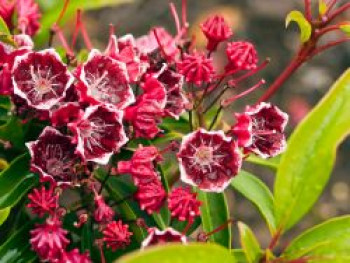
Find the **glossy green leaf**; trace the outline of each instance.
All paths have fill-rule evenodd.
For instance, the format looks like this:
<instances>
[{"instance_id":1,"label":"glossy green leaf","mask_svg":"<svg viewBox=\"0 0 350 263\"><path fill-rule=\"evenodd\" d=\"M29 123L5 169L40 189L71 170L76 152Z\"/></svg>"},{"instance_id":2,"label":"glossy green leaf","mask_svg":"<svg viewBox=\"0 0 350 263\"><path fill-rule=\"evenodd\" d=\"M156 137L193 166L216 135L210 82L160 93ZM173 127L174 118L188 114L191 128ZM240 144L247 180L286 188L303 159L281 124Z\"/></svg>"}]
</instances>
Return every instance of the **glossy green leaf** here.
<instances>
[{"instance_id":1,"label":"glossy green leaf","mask_svg":"<svg viewBox=\"0 0 350 263\"><path fill-rule=\"evenodd\" d=\"M205 232L210 232L226 223L230 219L226 199L224 193L208 193L198 190L198 198L202 203L201 207L201 211L202 227ZM229 248L231 247L231 227L228 226L222 230L210 236L211 241L226 247Z\"/></svg>"},{"instance_id":2,"label":"glossy green leaf","mask_svg":"<svg viewBox=\"0 0 350 263\"><path fill-rule=\"evenodd\" d=\"M252 263L259 263L259 261L263 254L259 244L254 234L250 228L242 222L238 222L238 227L240 235L240 239L241 245L246 256L247 262Z\"/></svg>"},{"instance_id":3,"label":"glossy green leaf","mask_svg":"<svg viewBox=\"0 0 350 263\"><path fill-rule=\"evenodd\" d=\"M350 216L344 216L342 217L334 218L329 220L306 231L292 241L283 254L282 257L289 259L297 259L303 257L311 258L309 262L350 262Z\"/></svg>"},{"instance_id":4,"label":"glossy green leaf","mask_svg":"<svg viewBox=\"0 0 350 263\"><path fill-rule=\"evenodd\" d=\"M188 245L175 244L171 244L153 247L142 251L138 251L125 256L118 260L116 263L159 263L157 262L166 263L211 263L215 262L226 263L233 263L235 262L229 250L222 247L214 244L196 243L192 243Z\"/></svg>"},{"instance_id":5,"label":"glossy green leaf","mask_svg":"<svg viewBox=\"0 0 350 263\"><path fill-rule=\"evenodd\" d=\"M10 213L11 209L10 207L6 207L8 208L1 209L0 212L0 226L5 222Z\"/></svg>"},{"instance_id":6,"label":"glossy green leaf","mask_svg":"<svg viewBox=\"0 0 350 263\"><path fill-rule=\"evenodd\" d=\"M13 147L18 148L24 148L24 137L23 126L21 122L18 118L13 116L8 121L8 122L0 126L0 139L4 141L9 141Z\"/></svg>"},{"instance_id":7,"label":"glossy green leaf","mask_svg":"<svg viewBox=\"0 0 350 263\"><path fill-rule=\"evenodd\" d=\"M300 31L300 36L301 42L305 43L306 42L310 39L312 32L312 27L311 25L305 17L303 13L299 11L294 10L289 13L286 18L286 27L288 27L291 21L292 22L293 21L297 23L299 27Z\"/></svg>"},{"instance_id":8,"label":"glossy green leaf","mask_svg":"<svg viewBox=\"0 0 350 263\"><path fill-rule=\"evenodd\" d=\"M232 256L235 258L235 262L238 263L246 263L248 262L245 254L243 250L244 249L232 249L231 252Z\"/></svg>"},{"instance_id":9,"label":"glossy green leaf","mask_svg":"<svg viewBox=\"0 0 350 263\"><path fill-rule=\"evenodd\" d=\"M337 147L350 132L350 120L349 116L350 102L350 70L347 70L339 80L334 85L328 93L309 114L296 129L289 140L287 150L282 157L277 174L274 188L275 208L275 213L277 221L277 226L282 232L290 228L304 216L318 199L329 179L334 164Z\"/></svg>"},{"instance_id":10,"label":"glossy green leaf","mask_svg":"<svg viewBox=\"0 0 350 263\"><path fill-rule=\"evenodd\" d=\"M11 34L8 28L6 22L2 19L4 18L0 17L0 35L9 35Z\"/></svg>"},{"instance_id":11,"label":"glossy green leaf","mask_svg":"<svg viewBox=\"0 0 350 263\"><path fill-rule=\"evenodd\" d=\"M0 246L0 263L24 263L37 262L38 260L35 253L30 249L29 236L29 232L33 226L32 224L27 224L13 233L10 237L5 243Z\"/></svg>"},{"instance_id":12,"label":"glossy green leaf","mask_svg":"<svg viewBox=\"0 0 350 263\"><path fill-rule=\"evenodd\" d=\"M319 14L322 16L327 12L328 8L328 6L325 0L319 0Z\"/></svg>"},{"instance_id":13,"label":"glossy green leaf","mask_svg":"<svg viewBox=\"0 0 350 263\"><path fill-rule=\"evenodd\" d=\"M344 23L339 26L339 27L346 35L350 37L350 22L346 22L348 23Z\"/></svg>"},{"instance_id":14,"label":"glossy green leaf","mask_svg":"<svg viewBox=\"0 0 350 263\"><path fill-rule=\"evenodd\" d=\"M280 160L280 156L277 156L273 158L268 159L264 159L256 156L254 155L250 155L245 161L255 164L265 167L269 168L270 170L275 171L279 168L278 167Z\"/></svg>"},{"instance_id":15,"label":"glossy green leaf","mask_svg":"<svg viewBox=\"0 0 350 263\"><path fill-rule=\"evenodd\" d=\"M20 156L16 159L4 170L0 174L0 209L15 205L38 181L38 176L29 172L29 162L30 158L29 155L25 154Z\"/></svg>"},{"instance_id":16,"label":"glossy green leaf","mask_svg":"<svg viewBox=\"0 0 350 263\"><path fill-rule=\"evenodd\" d=\"M37 46L44 45L48 39L51 26L56 22L63 7L65 1L55 1L50 3L46 0L40 0L39 3L42 10L44 10L41 21L41 28L38 34L35 38L35 42ZM68 20L69 18L73 17L78 9L86 10L90 10L118 5L132 2L134 0L83 0L85 1L77 0L70 0L68 7L62 20L63 22Z\"/></svg>"},{"instance_id":17,"label":"glossy green leaf","mask_svg":"<svg viewBox=\"0 0 350 263\"><path fill-rule=\"evenodd\" d=\"M276 230L276 226L274 214L274 203L273 196L271 192L267 186L259 179L255 176L247 172L242 170L231 182L232 187L239 192L256 206L264 218L268 226L271 233L273 234Z\"/></svg>"}]
</instances>

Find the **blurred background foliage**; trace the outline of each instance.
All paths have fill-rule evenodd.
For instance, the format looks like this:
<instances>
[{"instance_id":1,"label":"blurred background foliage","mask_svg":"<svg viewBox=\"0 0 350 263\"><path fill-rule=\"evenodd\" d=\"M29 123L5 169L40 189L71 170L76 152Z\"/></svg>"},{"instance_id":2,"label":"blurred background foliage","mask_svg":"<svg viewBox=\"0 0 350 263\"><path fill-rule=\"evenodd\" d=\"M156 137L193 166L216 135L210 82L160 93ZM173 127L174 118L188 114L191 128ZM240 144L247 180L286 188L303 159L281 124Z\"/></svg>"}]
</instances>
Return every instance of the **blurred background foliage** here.
<instances>
[{"instance_id":1,"label":"blurred background foliage","mask_svg":"<svg viewBox=\"0 0 350 263\"><path fill-rule=\"evenodd\" d=\"M284 21L286 16L292 9L303 9L303 0L297 0L188 0L188 11L189 21L191 25L190 32L195 37L198 49L205 48L205 41L198 24L209 15L215 13L219 13L224 16L235 32L234 39L242 39L251 41L255 43L259 52L261 61L267 57L271 57L271 63L260 75L270 84L281 72L297 49L299 41L299 34L296 26L286 30ZM72 0L63 19L61 25L67 36L73 32L74 14L77 8L84 9L84 21L94 45L98 48L105 48L108 38L109 24L115 24L117 36L130 33L137 37L147 33L152 26L160 25L165 27L171 32L175 33L175 27L168 8L168 0ZM350 66L350 44L345 44L323 54L302 67L284 86L273 99L276 104L291 115L289 129L293 129L329 88L344 70ZM350 213L350 140L348 139L340 146L336 167L331 178L331 182L311 213L299 224L297 233L328 218ZM269 239L268 229L252 204L231 190L228 191L231 214L237 220L241 219L252 227L262 245L266 246ZM50 26L55 22L63 5L63 1L53 0L39 0L43 14L43 27L35 42L43 47L47 44ZM247 165L246 169L259 176L272 187L274 172L253 165ZM226 112L224 116L229 123L233 122L232 113L241 109L244 105L234 105L231 110ZM254 103L262 93L263 89L249 96L247 103ZM216 58L218 68L225 63L223 54L224 50L220 51ZM233 243L238 241L237 233L234 233ZM82 48L82 42L78 42L77 48ZM179 5L181 1L175 0L175 4Z\"/></svg>"}]
</instances>

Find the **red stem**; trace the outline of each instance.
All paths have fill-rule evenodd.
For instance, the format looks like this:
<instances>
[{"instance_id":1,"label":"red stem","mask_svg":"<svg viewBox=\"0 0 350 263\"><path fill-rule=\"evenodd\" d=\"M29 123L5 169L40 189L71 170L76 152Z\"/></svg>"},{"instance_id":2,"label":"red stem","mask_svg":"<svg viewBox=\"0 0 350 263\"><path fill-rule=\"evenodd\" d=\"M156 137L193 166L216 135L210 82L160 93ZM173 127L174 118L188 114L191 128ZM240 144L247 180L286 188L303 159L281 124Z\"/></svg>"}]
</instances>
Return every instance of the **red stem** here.
<instances>
[{"instance_id":1,"label":"red stem","mask_svg":"<svg viewBox=\"0 0 350 263\"><path fill-rule=\"evenodd\" d=\"M330 15L326 21L326 24L328 24L334 20L337 16L344 12L348 9L350 8L350 3L347 3L340 7L331 14Z\"/></svg>"},{"instance_id":2,"label":"red stem","mask_svg":"<svg viewBox=\"0 0 350 263\"><path fill-rule=\"evenodd\" d=\"M336 46L340 44L344 43L348 41L350 41L350 38L348 37L344 37L346 38L343 38L339 40L334 41L319 47L314 50L311 54L311 56L313 56L317 55L322 52L326 50Z\"/></svg>"},{"instance_id":3,"label":"red stem","mask_svg":"<svg viewBox=\"0 0 350 263\"><path fill-rule=\"evenodd\" d=\"M308 21L312 21L312 15L311 4L311 0L304 0L305 6L305 11L306 17Z\"/></svg>"},{"instance_id":4,"label":"red stem","mask_svg":"<svg viewBox=\"0 0 350 263\"><path fill-rule=\"evenodd\" d=\"M177 33L178 34L182 33L181 32L181 27L179 18L178 14L176 10L176 8L173 2L171 2L170 1L169 6L170 9L175 22Z\"/></svg>"}]
</instances>

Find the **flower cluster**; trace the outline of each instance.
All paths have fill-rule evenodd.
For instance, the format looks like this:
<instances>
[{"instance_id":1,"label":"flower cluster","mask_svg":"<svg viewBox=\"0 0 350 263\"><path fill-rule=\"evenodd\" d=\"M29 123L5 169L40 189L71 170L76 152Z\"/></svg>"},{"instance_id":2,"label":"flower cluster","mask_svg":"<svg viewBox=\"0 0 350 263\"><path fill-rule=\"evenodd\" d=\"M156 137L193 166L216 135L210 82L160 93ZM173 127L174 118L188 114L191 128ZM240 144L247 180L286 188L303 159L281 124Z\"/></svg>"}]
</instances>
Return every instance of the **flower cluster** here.
<instances>
[{"instance_id":1,"label":"flower cluster","mask_svg":"<svg viewBox=\"0 0 350 263\"><path fill-rule=\"evenodd\" d=\"M167 242L187 242L186 232L200 214L201 204L195 191L222 192L239 172L244 158L253 153L267 159L280 153L285 149L284 131L288 116L275 106L264 102L247 108L243 113L235 114L236 122L230 129L216 129L221 110L263 85L263 81L230 97L223 97L226 91L236 92L242 82L265 67L268 61L259 64L257 52L253 44L246 41L231 40L233 33L223 17L217 15L209 18L201 24L201 29L207 40L206 50L196 50L188 35L188 25L185 14L181 24L173 4L171 10L176 22L177 34L173 36L163 27L152 28L147 35L136 38L130 34L119 37L111 32L105 51L90 48L87 59L81 61L74 57L74 52L63 43L67 54L62 57L52 48L35 52L30 36L36 33L39 14L36 4L31 1L17 1L18 5L13 4L5 5L0 14L6 20L15 10L18 14L18 27L22 34L14 37L16 47L0 44L0 92L12 97L18 117L24 120L37 119L44 122L46 126L35 140L26 143L31 157L31 170L39 175L42 186L33 190L28 196L30 210L44 221L31 232L31 245L42 261L57 262L91 262L87 252L81 253L76 249L68 251L68 231L62 228L63 218L66 212L78 213L79 221L74 225L79 228L89 220L97 228L96 245L102 250L104 245L114 251L125 248L131 243L133 234L125 220L118 212L118 202L114 204L106 185L112 176L131 175L131 182L136 188L131 197L146 214L153 215L163 209L169 210L172 219L189 223L182 233L170 226L161 232L156 226L146 227L150 235L142 242L142 247ZM74 190L81 188L81 207L59 205L59 198L67 189ZM173 162L179 163L170 183L161 171L163 159L172 154L167 150L177 151ZM164 124L170 121L174 123L185 123L175 140L182 140L177 143L166 138L172 130ZM227 65L219 69L213 55L221 45L226 51ZM213 119L208 120L207 113L215 108L217 112ZM157 142L158 139L171 145L165 147Z\"/></svg>"}]
</instances>

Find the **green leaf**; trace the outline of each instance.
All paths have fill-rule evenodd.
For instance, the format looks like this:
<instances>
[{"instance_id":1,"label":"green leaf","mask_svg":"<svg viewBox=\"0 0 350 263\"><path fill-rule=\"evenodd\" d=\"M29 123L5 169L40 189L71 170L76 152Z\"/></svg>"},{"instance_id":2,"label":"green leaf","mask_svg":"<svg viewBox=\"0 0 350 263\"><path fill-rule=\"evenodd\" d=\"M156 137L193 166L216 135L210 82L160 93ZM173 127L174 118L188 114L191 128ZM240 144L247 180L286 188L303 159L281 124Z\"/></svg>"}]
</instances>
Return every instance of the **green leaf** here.
<instances>
[{"instance_id":1,"label":"green leaf","mask_svg":"<svg viewBox=\"0 0 350 263\"><path fill-rule=\"evenodd\" d=\"M23 126L20 120L16 117L12 116L8 121L8 122L3 125L0 126L0 139L4 141L9 141L14 148L20 149L24 147L24 137Z\"/></svg>"},{"instance_id":2,"label":"green leaf","mask_svg":"<svg viewBox=\"0 0 350 263\"><path fill-rule=\"evenodd\" d=\"M48 5L47 0L40 0L39 2L40 6L43 11L41 21L41 28L39 32L35 38L35 42L37 46L41 46L45 44L49 38L49 34L51 26L56 22L63 7L65 1L54 1L54 5L51 1ZM85 1L77 0L71 0L65 13L62 20L64 22L76 14L77 9L88 10L98 9L100 8L113 6L132 2L134 0L83 0Z\"/></svg>"},{"instance_id":3,"label":"green leaf","mask_svg":"<svg viewBox=\"0 0 350 263\"><path fill-rule=\"evenodd\" d=\"M11 209L10 207L6 207L8 208L1 209L0 212L0 226L5 222L10 213Z\"/></svg>"},{"instance_id":4,"label":"green leaf","mask_svg":"<svg viewBox=\"0 0 350 263\"><path fill-rule=\"evenodd\" d=\"M202 227L205 232L210 232L226 223L230 219L226 199L224 193L208 193L198 190L198 198L202 203L201 207L201 211ZM231 246L231 227L229 226L222 230L210 236L210 240L223 246L230 248Z\"/></svg>"},{"instance_id":5,"label":"green leaf","mask_svg":"<svg viewBox=\"0 0 350 263\"><path fill-rule=\"evenodd\" d=\"M238 229L239 229L241 245L246 256L247 262L252 263L258 263L260 259L263 254L261 250L260 246L254 234L248 226L241 222L238 222Z\"/></svg>"},{"instance_id":6,"label":"green leaf","mask_svg":"<svg viewBox=\"0 0 350 263\"><path fill-rule=\"evenodd\" d=\"M274 214L274 203L273 196L268 187L259 179L255 176L247 172L242 170L231 182L232 187L239 192L256 206L264 218L270 230L271 234L274 234L276 230L276 224Z\"/></svg>"},{"instance_id":7,"label":"green leaf","mask_svg":"<svg viewBox=\"0 0 350 263\"><path fill-rule=\"evenodd\" d=\"M0 173L0 209L8 207L13 206L36 184L38 180L38 176L29 172L29 162L30 158L28 154L24 154L15 159L7 168Z\"/></svg>"},{"instance_id":8,"label":"green leaf","mask_svg":"<svg viewBox=\"0 0 350 263\"><path fill-rule=\"evenodd\" d=\"M236 263L246 263L248 262L245 254L243 250L244 249L232 249L231 252L232 255L235 259Z\"/></svg>"},{"instance_id":9,"label":"green leaf","mask_svg":"<svg viewBox=\"0 0 350 263\"><path fill-rule=\"evenodd\" d=\"M119 259L116 263L156 263L160 262L165 263L193 263L197 262L204 263L211 263L215 262L226 263L233 263L235 262L229 250L215 244L196 243L192 243L188 245L175 244L171 244L153 247L142 251L138 251L125 256Z\"/></svg>"},{"instance_id":10,"label":"green leaf","mask_svg":"<svg viewBox=\"0 0 350 263\"><path fill-rule=\"evenodd\" d=\"M339 28L347 35L350 37L350 22L346 22L348 23L344 23L340 24Z\"/></svg>"},{"instance_id":11,"label":"green leaf","mask_svg":"<svg viewBox=\"0 0 350 263\"><path fill-rule=\"evenodd\" d=\"M298 24L300 31L300 36L301 42L305 43L306 42L310 39L312 32L312 26L304 16L304 14L299 11L294 10L289 13L286 18L286 28L289 26L290 22L294 21L295 22Z\"/></svg>"},{"instance_id":12,"label":"green leaf","mask_svg":"<svg viewBox=\"0 0 350 263\"><path fill-rule=\"evenodd\" d=\"M311 258L309 262L350 262L350 215L331 219L310 229L303 233L291 242L281 257L289 259L297 259L303 257Z\"/></svg>"},{"instance_id":13,"label":"green leaf","mask_svg":"<svg viewBox=\"0 0 350 263\"><path fill-rule=\"evenodd\" d=\"M9 30L5 21L4 21L2 17L0 17L0 35L11 35L11 34Z\"/></svg>"},{"instance_id":14,"label":"green leaf","mask_svg":"<svg viewBox=\"0 0 350 263\"><path fill-rule=\"evenodd\" d=\"M350 102L350 70L347 70L339 80L334 84L332 88L296 129L289 140L287 151L283 154L277 174L274 188L275 208L275 214L277 222L277 226L282 232L289 229L301 219L309 210L317 200L322 192L330 176L334 164L337 147L350 132L350 120L349 116Z\"/></svg>"},{"instance_id":15,"label":"green leaf","mask_svg":"<svg viewBox=\"0 0 350 263\"><path fill-rule=\"evenodd\" d=\"M328 8L327 4L325 0L319 0L319 14L322 16L327 12Z\"/></svg>"},{"instance_id":16,"label":"green leaf","mask_svg":"<svg viewBox=\"0 0 350 263\"><path fill-rule=\"evenodd\" d=\"M268 159L264 159L254 155L250 155L245 161L262 166L266 167L273 171L275 171L279 168L278 167L280 160L280 156L277 156L273 158Z\"/></svg>"},{"instance_id":17,"label":"green leaf","mask_svg":"<svg viewBox=\"0 0 350 263\"><path fill-rule=\"evenodd\" d=\"M34 252L30 250L29 236L29 232L33 226L32 224L27 224L12 234L10 238L6 242L0 246L0 263L24 263L37 262L37 258Z\"/></svg>"}]
</instances>

